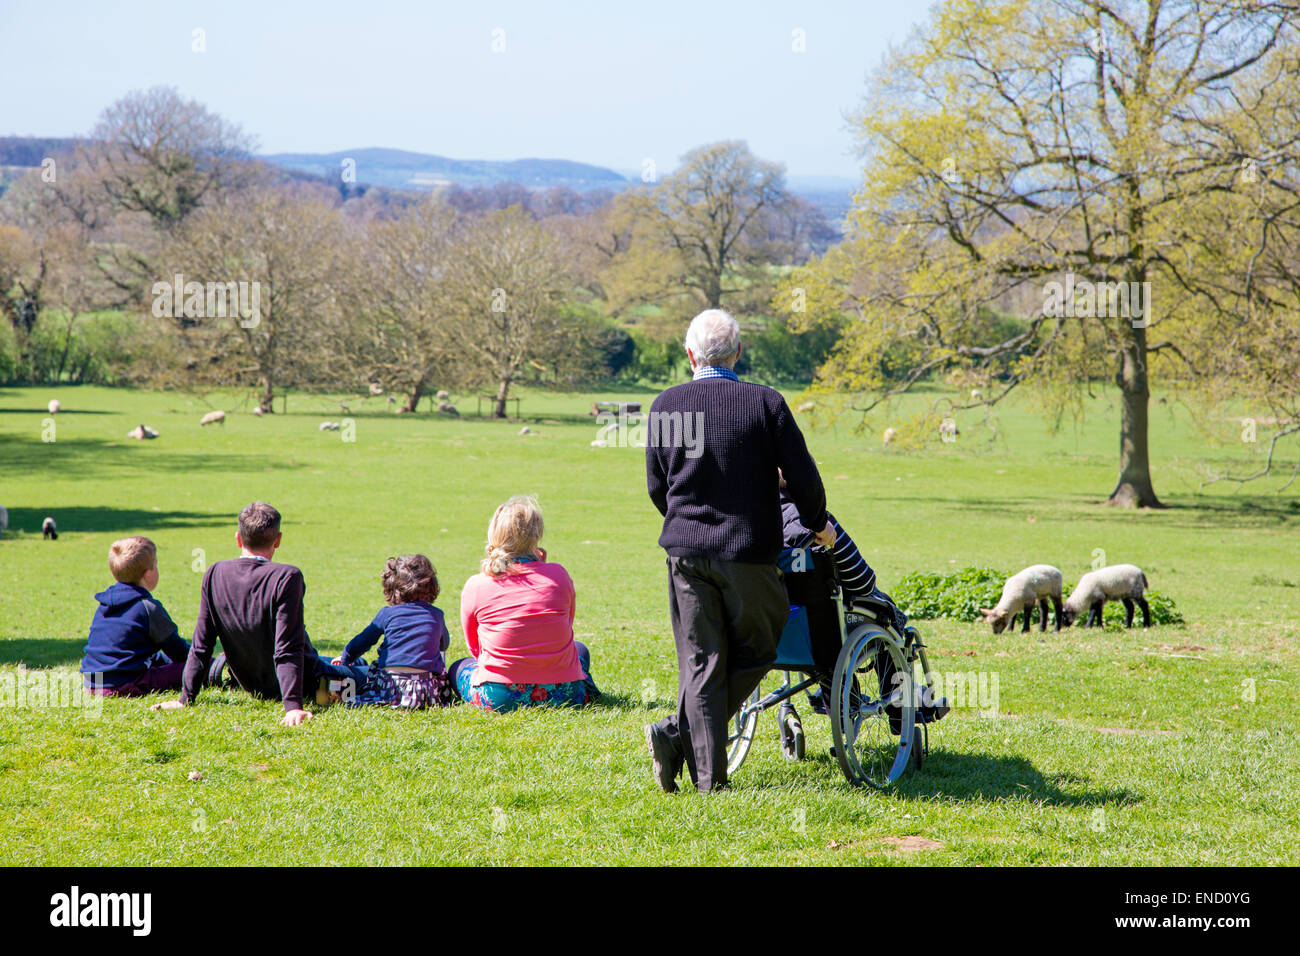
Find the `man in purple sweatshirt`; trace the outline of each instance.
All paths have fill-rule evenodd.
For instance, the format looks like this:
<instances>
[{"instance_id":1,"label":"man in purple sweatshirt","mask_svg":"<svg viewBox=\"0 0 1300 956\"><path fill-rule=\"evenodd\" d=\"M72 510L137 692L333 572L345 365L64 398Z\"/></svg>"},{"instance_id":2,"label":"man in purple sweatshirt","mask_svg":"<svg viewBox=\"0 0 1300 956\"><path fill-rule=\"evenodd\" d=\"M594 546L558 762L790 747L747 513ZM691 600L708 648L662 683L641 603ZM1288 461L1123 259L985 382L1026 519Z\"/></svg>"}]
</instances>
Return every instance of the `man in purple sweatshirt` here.
<instances>
[{"instance_id":1,"label":"man in purple sweatshirt","mask_svg":"<svg viewBox=\"0 0 1300 956\"><path fill-rule=\"evenodd\" d=\"M209 670L216 643L220 640L228 671L240 688L262 698L283 700L285 713L280 723L294 727L313 717L303 706L309 694L314 699L321 678L356 679L359 670L335 666L321 658L307 637L303 616L304 580L299 568L270 560L281 542L280 513L267 503L253 502L240 512L236 541L241 557L212 564L203 577L197 623L183 676L180 700L154 705L153 709L174 709L193 704Z\"/></svg>"},{"instance_id":2,"label":"man in purple sweatshirt","mask_svg":"<svg viewBox=\"0 0 1300 956\"><path fill-rule=\"evenodd\" d=\"M668 793L676 790L676 778L684 764L698 790L709 792L727 784L727 728L731 717L772 665L789 607L776 562L783 543L778 468L784 474L790 498L806 527L824 529L827 523L825 494L818 471L784 398L774 389L739 381L733 367L741 350L737 322L723 310L711 309L696 316L685 337L694 380L665 390L653 402L649 416L646 454L648 495L664 518L659 543L667 553L670 611L678 661L678 712L644 729L657 784ZM813 536L822 544L834 541L824 530Z\"/></svg>"}]
</instances>

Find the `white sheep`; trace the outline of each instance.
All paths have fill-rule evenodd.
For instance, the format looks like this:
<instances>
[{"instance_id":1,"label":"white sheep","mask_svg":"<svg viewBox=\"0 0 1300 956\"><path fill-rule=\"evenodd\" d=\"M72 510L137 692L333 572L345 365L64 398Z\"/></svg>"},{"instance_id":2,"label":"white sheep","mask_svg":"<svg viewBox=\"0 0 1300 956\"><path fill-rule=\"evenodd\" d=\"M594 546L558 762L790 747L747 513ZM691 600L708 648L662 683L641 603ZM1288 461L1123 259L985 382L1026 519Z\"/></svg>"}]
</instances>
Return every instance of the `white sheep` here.
<instances>
[{"instance_id":1,"label":"white sheep","mask_svg":"<svg viewBox=\"0 0 1300 956\"><path fill-rule=\"evenodd\" d=\"M1071 626L1086 608L1088 613L1083 626L1088 627L1101 624L1104 605L1107 600L1122 600L1126 611L1126 627L1132 627L1135 603L1143 611L1143 627L1149 627L1151 623L1149 606L1143 595L1148 585L1144 572L1135 565L1121 564L1108 566L1084 574L1064 604L1063 621L1066 626Z\"/></svg>"},{"instance_id":2,"label":"white sheep","mask_svg":"<svg viewBox=\"0 0 1300 956\"><path fill-rule=\"evenodd\" d=\"M330 431L339 430L342 423L327 421L320 423L319 430L322 431Z\"/></svg>"},{"instance_id":3,"label":"white sheep","mask_svg":"<svg viewBox=\"0 0 1300 956\"><path fill-rule=\"evenodd\" d=\"M126 437L141 440L147 440L156 439L160 433L154 429L142 423L127 433Z\"/></svg>"},{"instance_id":4,"label":"white sheep","mask_svg":"<svg viewBox=\"0 0 1300 956\"><path fill-rule=\"evenodd\" d=\"M47 516L43 521L42 527L43 539L52 540L57 540L58 534L57 529L57 525L54 518Z\"/></svg>"},{"instance_id":5,"label":"white sheep","mask_svg":"<svg viewBox=\"0 0 1300 956\"><path fill-rule=\"evenodd\" d=\"M370 383L368 387L369 393L372 396L381 396L384 392L382 385L375 383Z\"/></svg>"},{"instance_id":6,"label":"white sheep","mask_svg":"<svg viewBox=\"0 0 1300 956\"><path fill-rule=\"evenodd\" d=\"M888 445L895 441L898 435L897 429L888 426L884 431L882 437L882 442L884 445Z\"/></svg>"},{"instance_id":7,"label":"white sheep","mask_svg":"<svg viewBox=\"0 0 1300 956\"><path fill-rule=\"evenodd\" d=\"M48 404L48 411L50 415L57 414L61 409L61 403L56 399L51 399Z\"/></svg>"},{"instance_id":8,"label":"white sheep","mask_svg":"<svg viewBox=\"0 0 1300 956\"><path fill-rule=\"evenodd\" d=\"M528 426L523 426L518 434L521 436L529 435L531 430Z\"/></svg>"},{"instance_id":9,"label":"white sheep","mask_svg":"<svg viewBox=\"0 0 1300 956\"><path fill-rule=\"evenodd\" d=\"M953 441L961 433L954 419L946 418L940 422L939 429L940 436L944 441L949 442Z\"/></svg>"},{"instance_id":10,"label":"white sheep","mask_svg":"<svg viewBox=\"0 0 1300 956\"><path fill-rule=\"evenodd\" d=\"M447 402L450 398L450 394L445 390L437 390L436 397L439 402Z\"/></svg>"},{"instance_id":11,"label":"white sheep","mask_svg":"<svg viewBox=\"0 0 1300 956\"><path fill-rule=\"evenodd\" d=\"M215 423L224 425L226 414L223 410L215 410L205 414L201 419L200 425L204 426Z\"/></svg>"},{"instance_id":12,"label":"white sheep","mask_svg":"<svg viewBox=\"0 0 1300 956\"><path fill-rule=\"evenodd\" d=\"M259 406L255 406L252 411L252 415L260 417L264 414L264 410Z\"/></svg>"},{"instance_id":13,"label":"white sheep","mask_svg":"<svg viewBox=\"0 0 1300 956\"><path fill-rule=\"evenodd\" d=\"M1059 631L1062 626L1062 587L1063 577L1061 571L1050 565L1041 564L1028 567L1006 579L997 607L979 609L996 634L1010 627L1014 627L1016 614L1023 614L1022 634L1029 631L1032 612L1036 603L1040 609L1040 630L1046 631L1048 598L1052 600L1056 617L1055 629Z\"/></svg>"}]
</instances>

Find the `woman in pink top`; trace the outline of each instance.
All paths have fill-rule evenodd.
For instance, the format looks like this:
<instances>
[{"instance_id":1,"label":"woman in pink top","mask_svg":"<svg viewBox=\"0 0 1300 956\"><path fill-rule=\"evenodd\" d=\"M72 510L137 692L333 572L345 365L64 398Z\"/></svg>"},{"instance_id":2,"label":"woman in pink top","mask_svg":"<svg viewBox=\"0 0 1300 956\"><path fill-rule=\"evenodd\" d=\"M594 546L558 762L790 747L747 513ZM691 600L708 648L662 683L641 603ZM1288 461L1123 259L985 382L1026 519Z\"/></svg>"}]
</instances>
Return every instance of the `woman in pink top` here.
<instances>
[{"instance_id":1,"label":"woman in pink top","mask_svg":"<svg viewBox=\"0 0 1300 956\"><path fill-rule=\"evenodd\" d=\"M564 567L546 561L546 551L539 546L544 527L541 513L535 499L516 495L496 510L488 528L487 554L481 563L482 573L472 576L464 586L461 602L462 625L472 657L453 662L448 673L462 700L492 712L505 712L521 706L546 705L582 705L599 695L589 676L590 656L586 646L574 640L575 588Z\"/></svg>"}]
</instances>

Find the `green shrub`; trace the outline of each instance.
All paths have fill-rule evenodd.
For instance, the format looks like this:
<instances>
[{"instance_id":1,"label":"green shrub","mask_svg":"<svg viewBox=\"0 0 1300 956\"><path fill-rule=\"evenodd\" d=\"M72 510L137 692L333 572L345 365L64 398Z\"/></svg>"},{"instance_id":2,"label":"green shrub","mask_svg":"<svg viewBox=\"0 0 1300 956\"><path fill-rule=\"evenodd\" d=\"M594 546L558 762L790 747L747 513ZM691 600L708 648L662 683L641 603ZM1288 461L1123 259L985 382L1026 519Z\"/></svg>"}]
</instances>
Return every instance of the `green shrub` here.
<instances>
[{"instance_id":1,"label":"green shrub","mask_svg":"<svg viewBox=\"0 0 1300 956\"><path fill-rule=\"evenodd\" d=\"M920 619L948 618L966 622L983 621L980 608L996 606L1009 573L987 568L967 567L946 575L938 573L912 572L904 576L890 592L896 604L910 617ZM1146 590L1145 596L1150 608L1153 625L1183 625L1185 621L1172 598L1154 590ZM1111 601L1104 606L1103 626L1109 630L1124 627L1125 611L1123 603ZM1063 599L1068 597L1073 588L1068 584L1063 587ZM1135 613L1135 622L1141 623L1141 612L1139 608Z\"/></svg>"},{"instance_id":2,"label":"green shrub","mask_svg":"<svg viewBox=\"0 0 1300 956\"><path fill-rule=\"evenodd\" d=\"M936 573L912 572L904 576L889 592L897 605L910 617L925 619L946 618L969 622L983 620L979 608L994 606L999 599L1008 574L989 568L966 567L947 575Z\"/></svg>"}]
</instances>

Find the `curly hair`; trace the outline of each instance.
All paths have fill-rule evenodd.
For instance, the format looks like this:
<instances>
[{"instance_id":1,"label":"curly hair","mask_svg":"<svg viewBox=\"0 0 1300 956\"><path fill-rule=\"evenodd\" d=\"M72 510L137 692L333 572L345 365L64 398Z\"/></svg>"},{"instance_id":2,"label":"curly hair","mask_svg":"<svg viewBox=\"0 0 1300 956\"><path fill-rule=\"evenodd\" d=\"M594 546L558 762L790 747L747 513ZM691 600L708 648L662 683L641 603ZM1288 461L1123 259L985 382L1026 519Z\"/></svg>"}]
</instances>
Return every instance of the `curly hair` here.
<instances>
[{"instance_id":1,"label":"curly hair","mask_svg":"<svg viewBox=\"0 0 1300 956\"><path fill-rule=\"evenodd\" d=\"M433 603L441 593L436 570L428 557L421 553L388 558L381 580L386 602L391 605L420 601Z\"/></svg>"}]
</instances>

